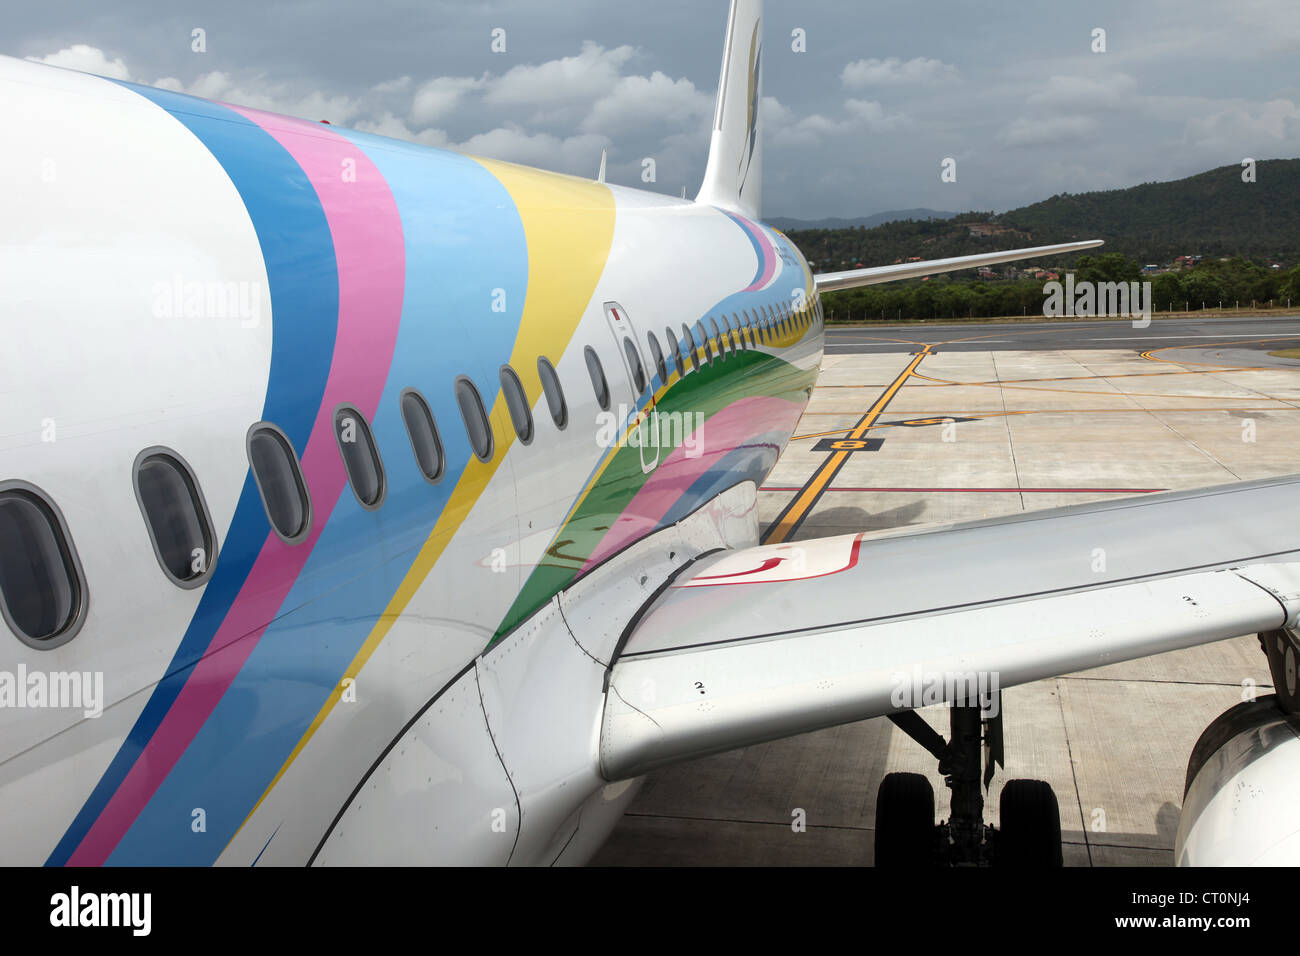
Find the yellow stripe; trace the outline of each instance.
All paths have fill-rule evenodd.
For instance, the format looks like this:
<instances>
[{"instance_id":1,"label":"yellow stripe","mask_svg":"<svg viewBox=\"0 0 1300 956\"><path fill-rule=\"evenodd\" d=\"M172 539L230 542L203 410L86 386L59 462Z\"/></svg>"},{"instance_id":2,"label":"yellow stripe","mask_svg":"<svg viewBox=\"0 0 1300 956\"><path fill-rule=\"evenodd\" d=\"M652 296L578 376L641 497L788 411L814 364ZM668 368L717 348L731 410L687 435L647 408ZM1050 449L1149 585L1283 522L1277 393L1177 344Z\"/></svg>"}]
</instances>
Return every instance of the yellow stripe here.
<instances>
[{"instance_id":1,"label":"yellow stripe","mask_svg":"<svg viewBox=\"0 0 1300 956\"><path fill-rule=\"evenodd\" d=\"M510 192L523 225L528 255L528 281L521 321L510 360L530 396L539 396L541 387L536 364L538 356L546 354L554 363L565 350L589 304L612 247L616 208L611 190L601 184L501 162L475 158ZM490 417L497 451L490 463L471 458L432 531L398 589L312 723L241 824L231 843L264 801L340 700L344 682L357 676L412 599L480 497L516 438L503 397L498 389Z\"/></svg>"}]
</instances>

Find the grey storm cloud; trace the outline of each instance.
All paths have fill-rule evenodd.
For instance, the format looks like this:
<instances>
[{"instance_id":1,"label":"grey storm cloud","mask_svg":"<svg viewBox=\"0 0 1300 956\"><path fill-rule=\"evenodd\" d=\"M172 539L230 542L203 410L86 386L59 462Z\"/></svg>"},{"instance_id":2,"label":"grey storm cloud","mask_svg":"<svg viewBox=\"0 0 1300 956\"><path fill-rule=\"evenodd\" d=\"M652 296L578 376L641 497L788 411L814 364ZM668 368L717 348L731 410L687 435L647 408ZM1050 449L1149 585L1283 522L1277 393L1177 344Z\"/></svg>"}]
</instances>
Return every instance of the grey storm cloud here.
<instances>
[{"instance_id":1,"label":"grey storm cloud","mask_svg":"<svg viewBox=\"0 0 1300 956\"><path fill-rule=\"evenodd\" d=\"M1013 5L982 0L928 0L906 3L767 0L764 87L765 213L809 218L915 207L1003 210L1052 195L1176 178L1243 159L1300 156L1300 4L1293 0L1145 0L1104 0ZM330 0L264 3L106 5L92 0L10 9L1 52L482 155L593 177L606 148L611 182L693 195L703 174L727 8L726 0L657 0L652 4L566 0L469 3ZM957 183L940 182L940 163L949 156L957 160ZM656 182L642 182L644 159L655 159ZM206 52L192 51L193 30L204 30ZM506 52L493 52L492 35L503 29ZM1106 52L1093 52L1097 29L1105 31ZM796 30L806 35L806 53L794 50Z\"/></svg>"}]
</instances>

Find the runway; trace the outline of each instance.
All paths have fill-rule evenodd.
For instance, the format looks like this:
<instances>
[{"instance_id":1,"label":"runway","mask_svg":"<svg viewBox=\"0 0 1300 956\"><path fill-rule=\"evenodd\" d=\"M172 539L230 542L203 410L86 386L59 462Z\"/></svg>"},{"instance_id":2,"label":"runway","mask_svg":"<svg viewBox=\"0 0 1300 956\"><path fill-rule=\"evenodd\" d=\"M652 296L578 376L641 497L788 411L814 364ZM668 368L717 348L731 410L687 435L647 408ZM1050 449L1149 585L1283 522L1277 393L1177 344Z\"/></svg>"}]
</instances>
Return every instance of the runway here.
<instances>
[{"instance_id":1,"label":"runway","mask_svg":"<svg viewBox=\"0 0 1300 956\"><path fill-rule=\"evenodd\" d=\"M1266 352L1300 346L1300 317L1160 320L1141 330L1124 321L830 329L823 371L798 429L759 495L760 522L767 542L967 520L1096 500L1300 472L1300 361L1269 358ZM986 798L986 819L997 824L997 795L1006 780L1028 776L1051 782L1061 806L1066 865L1170 865L1188 755L1202 728L1246 694L1271 691L1268 667L1253 635L1233 640L1016 687L1004 693L1007 768L999 771ZM651 775L595 863L599 865L870 865L876 791L884 774L897 770L925 773L936 787L936 819L947 817L947 792L930 756L885 720L870 720L676 765ZM946 737L947 710L929 707L919 712ZM825 442L861 436L863 448L843 455Z\"/></svg>"},{"instance_id":2,"label":"runway","mask_svg":"<svg viewBox=\"0 0 1300 956\"><path fill-rule=\"evenodd\" d=\"M1016 349L1034 351L1128 349L1140 350L1176 346L1199 348L1211 343L1230 346L1241 343L1268 345L1264 352L1293 347L1300 333L1300 317L1293 315L1275 317L1156 319L1143 328L1134 327L1134 320L1047 322L989 324L968 323L948 324L912 324L872 327L828 327L826 354L873 354L910 351L918 343L952 351L979 351ZM1280 336L1278 345L1267 341Z\"/></svg>"}]
</instances>

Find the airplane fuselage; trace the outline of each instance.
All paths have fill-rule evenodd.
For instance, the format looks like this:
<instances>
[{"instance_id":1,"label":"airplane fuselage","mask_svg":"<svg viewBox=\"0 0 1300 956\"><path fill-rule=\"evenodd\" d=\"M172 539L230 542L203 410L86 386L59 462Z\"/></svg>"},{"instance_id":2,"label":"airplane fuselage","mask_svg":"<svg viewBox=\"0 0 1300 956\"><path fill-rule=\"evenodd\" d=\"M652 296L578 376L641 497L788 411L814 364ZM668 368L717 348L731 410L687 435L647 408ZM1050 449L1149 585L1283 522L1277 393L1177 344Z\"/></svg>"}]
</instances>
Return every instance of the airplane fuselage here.
<instances>
[{"instance_id":1,"label":"airplane fuselage","mask_svg":"<svg viewBox=\"0 0 1300 956\"><path fill-rule=\"evenodd\" d=\"M461 796L493 835L459 840L455 860L545 862L556 857L548 836L527 851L526 771L514 771L481 686L461 702L451 691L485 654L525 657L547 608L601 568L614 579L683 527L720 547L757 543L756 492L794 431L823 355L819 308L808 263L784 236L734 212L0 57L7 148L3 153L3 332L0 489L36 496L61 518L75 565L68 620L50 633L0 634L13 703L0 709L0 840L6 863L302 863L315 857L418 721L440 721L498 771L498 792ZM160 456L189 473L197 519L212 531L190 568L170 566L140 469ZM102 674L101 710L33 703L31 675ZM250 450L273 430L300 471L300 489L250 469ZM367 859L427 862L428 843L395 829L365 836ZM444 808L433 770L389 785L436 829ZM545 795L561 820L593 800L603 782ZM273 528L274 502L300 493L295 523ZM607 830L635 789L600 798ZM522 687L556 680L539 652ZM633 613L642 596L613 597L608 619ZM598 626L564 621L574 640ZM517 380L528 411L508 399Z\"/></svg>"}]
</instances>

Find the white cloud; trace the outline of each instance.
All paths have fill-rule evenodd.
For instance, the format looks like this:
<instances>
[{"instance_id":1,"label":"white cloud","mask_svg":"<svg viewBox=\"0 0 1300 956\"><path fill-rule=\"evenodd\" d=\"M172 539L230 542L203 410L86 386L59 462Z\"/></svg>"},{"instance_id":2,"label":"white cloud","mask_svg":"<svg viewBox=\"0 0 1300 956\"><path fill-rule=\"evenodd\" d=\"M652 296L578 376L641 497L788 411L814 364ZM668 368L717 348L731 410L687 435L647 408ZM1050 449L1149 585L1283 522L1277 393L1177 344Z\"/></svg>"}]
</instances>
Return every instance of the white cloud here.
<instances>
[{"instance_id":1,"label":"white cloud","mask_svg":"<svg viewBox=\"0 0 1300 956\"><path fill-rule=\"evenodd\" d=\"M519 65L491 81L484 102L497 106L561 107L567 108L592 103L607 93L619 80L623 66L636 55L634 48L625 45L608 50L593 42L585 41L579 55L550 60L537 65Z\"/></svg>"},{"instance_id":2,"label":"white cloud","mask_svg":"<svg viewBox=\"0 0 1300 956\"><path fill-rule=\"evenodd\" d=\"M820 114L807 115L774 131L769 130L769 142L776 146L809 148L821 145L824 139L850 136L864 132L878 132L895 129L909 124L907 118L900 114L888 112L879 102L850 99L844 102L845 118L837 119Z\"/></svg>"},{"instance_id":3,"label":"white cloud","mask_svg":"<svg viewBox=\"0 0 1300 956\"><path fill-rule=\"evenodd\" d=\"M878 101L867 101L848 98L845 102L845 108L848 113L871 131L879 131L893 129L906 123L905 117L900 114L889 114Z\"/></svg>"},{"instance_id":4,"label":"white cloud","mask_svg":"<svg viewBox=\"0 0 1300 956\"><path fill-rule=\"evenodd\" d=\"M765 129L769 132L780 129L790 124L793 120L794 116L793 112L773 96L764 96L761 103L762 119ZM712 105L712 96L709 101Z\"/></svg>"},{"instance_id":5,"label":"white cloud","mask_svg":"<svg viewBox=\"0 0 1300 956\"><path fill-rule=\"evenodd\" d=\"M418 125L426 125L441 119L456 109L466 94L482 88L485 81L468 77L437 77L426 82L419 87L413 98L410 113L412 122ZM378 92L390 92L393 88L393 84L381 84L374 89ZM390 89L381 90L382 86Z\"/></svg>"},{"instance_id":6,"label":"white cloud","mask_svg":"<svg viewBox=\"0 0 1300 956\"><path fill-rule=\"evenodd\" d=\"M1039 119L1020 117L1003 128L997 135L998 141L1004 145L1014 147L1054 145L1084 139L1097 130L1097 120L1081 116L1061 116Z\"/></svg>"},{"instance_id":7,"label":"white cloud","mask_svg":"<svg viewBox=\"0 0 1300 956\"><path fill-rule=\"evenodd\" d=\"M432 127L415 132L409 127L404 119L390 112L385 112L375 120L362 119L355 122L355 128L359 131L434 147L448 147L448 137L443 130Z\"/></svg>"},{"instance_id":8,"label":"white cloud","mask_svg":"<svg viewBox=\"0 0 1300 956\"><path fill-rule=\"evenodd\" d=\"M700 92L686 77L675 80L656 70L651 76L623 76L604 97L597 100L581 123L581 130L613 135L633 127L643 128L650 124L679 126L688 124L693 126L712 117L714 96Z\"/></svg>"},{"instance_id":9,"label":"white cloud","mask_svg":"<svg viewBox=\"0 0 1300 956\"><path fill-rule=\"evenodd\" d=\"M103 51L98 48L85 44L74 44L46 57L28 57L28 59L45 64L91 73L119 80L130 80L130 74L122 58L109 59Z\"/></svg>"},{"instance_id":10,"label":"white cloud","mask_svg":"<svg viewBox=\"0 0 1300 956\"><path fill-rule=\"evenodd\" d=\"M372 91L378 94L403 93L409 89L412 83L412 78L407 74L396 79L379 83L372 87Z\"/></svg>"},{"instance_id":11,"label":"white cloud","mask_svg":"<svg viewBox=\"0 0 1300 956\"><path fill-rule=\"evenodd\" d=\"M1137 101L1133 93L1138 85L1131 75L1116 72L1096 78L1077 75L1055 75L1050 77L1045 87L1029 96L1027 101L1034 105L1042 105L1058 110L1114 109L1118 107L1134 105Z\"/></svg>"},{"instance_id":12,"label":"white cloud","mask_svg":"<svg viewBox=\"0 0 1300 956\"><path fill-rule=\"evenodd\" d=\"M1276 99L1261 104L1233 103L1205 116L1191 118L1186 125L1186 141L1195 145L1220 149L1232 156L1247 156L1263 147L1290 153L1300 151L1300 106L1288 99Z\"/></svg>"},{"instance_id":13,"label":"white cloud","mask_svg":"<svg viewBox=\"0 0 1300 956\"><path fill-rule=\"evenodd\" d=\"M936 59L920 57L904 61L896 57L883 59L864 59L852 62L844 67L841 76L842 85L850 89L863 89L874 86L897 86L916 85L929 86L955 79L959 75L956 67Z\"/></svg>"},{"instance_id":14,"label":"white cloud","mask_svg":"<svg viewBox=\"0 0 1300 956\"><path fill-rule=\"evenodd\" d=\"M605 137L590 133L563 138L547 133L531 133L519 127L500 127L490 131L478 134L459 144L455 148L466 153L549 169L573 171L590 169L590 177L595 177L602 149L610 144Z\"/></svg>"}]
</instances>

